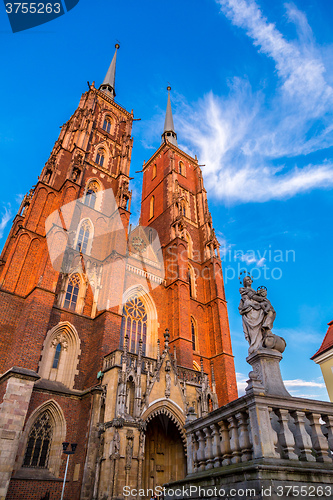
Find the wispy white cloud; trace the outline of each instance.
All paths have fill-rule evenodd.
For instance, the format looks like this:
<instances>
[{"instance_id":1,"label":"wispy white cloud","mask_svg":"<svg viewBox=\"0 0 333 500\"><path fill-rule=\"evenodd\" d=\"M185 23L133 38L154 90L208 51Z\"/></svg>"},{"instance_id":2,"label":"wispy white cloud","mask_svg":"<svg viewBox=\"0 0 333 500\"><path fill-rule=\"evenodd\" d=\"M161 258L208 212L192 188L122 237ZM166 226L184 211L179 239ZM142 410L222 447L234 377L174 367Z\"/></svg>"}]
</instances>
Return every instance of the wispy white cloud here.
<instances>
[{"instance_id":1,"label":"wispy white cloud","mask_svg":"<svg viewBox=\"0 0 333 500\"><path fill-rule=\"evenodd\" d=\"M333 162L324 160L319 164L307 163L304 156L300 161L297 157L333 146L333 90L326 78L326 67L319 48L315 44L313 35L305 14L293 4L286 4L287 19L296 25L298 36L297 40L288 40L264 15L254 0L216 0L224 14L232 24L244 30L258 50L274 61L278 83L274 81L268 89L253 91L247 79L234 78L230 83L229 95L225 98L210 92L192 106L184 104L178 107L178 121L181 137L185 138L190 150L199 151L200 161L205 164L203 171L207 187L211 194L227 203L262 202L274 199L283 199L317 188L331 188L333 184ZM290 158L295 158L294 165L290 166Z\"/></svg>"},{"instance_id":2,"label":"wispy white cloud","mask_svg":"<svg viewBox=\"0 0 333 500\"><path fill-rule=\"evenodd\" d=\"M265 258L259 258L259 260L256 256L256 254L254 251L250 251L244 254L242 253L240 257L240 259L243 263L244 262L249 265L253 265L258 267L262 267L264 264L266 260Z\"/></svg>"},{"instance_id":3,"label":"wispy white cloud","mask_svg":"<svg viewBox=\"0 0 333 500\"><path fill-rule=\"evenodd\" d=\"M297 379L284 381L285 386L292 396L302 398L314 399L323 400L328 400L328 395L325 384L321 376L318 379L310 380Z\"/></svg>"},{"instance_id":4,"label":"wispy white cloud","mask_svg":"<svg viewBox=\"0 0 333 500\"><path fill-rule=\"evenodd\" d=\"M247 386L247 381L249 377L239 372L236 372L236 377L238 392L239 397L244 395L245 393L245 389Z\"/></svg>"},{"instance_id":5,"label":"wispy white cloud","mask_svg":"<svg viewBox=\"0 0 333 500\"><path fill-rule=\"evenodd\" d=\"M296 387L308 387L325 388L325 384L324 382L308 381L300 379L295 379L293 380L285 380L284 383L287 388Z\"/></svg>"},{"instance_id":6,"label":"wispy white cloud","mask_svg":"<svg viewBox=\"0 0 333 500\"><path fill-rule=\"evenodd\" d=\"M285 380L284 383L286 387L290 394L296 397L309 398L319 399L323 400L327 399L326 387L324 383L322 377L312 380L295 379L291 380ZM245 395L245 389L247 386L247 381L249 377L242 373L238 372L236 374L236 378L239 396ZM311 390L308 394L306 391L311 388ZM315 389L316 391L312 390Z\"/></svg>"},{"instance_id":7,"label":"wispy white cloud","mask_svg":"<svg viewBox=\"0 0 333 500\"><path fill-rule=\"evenodd\" d=\"M0 238L2 238L4 231L9 221L10 221L12 217L11 206L9 202L8 204L4 206L1 214L0 215Z\"/></svg>"},{"instance_id":8,"label":"wispy white cloud","mask_svg":"<svg viewBox=\"0 0 333 500\"><path fill-rule=\"evenodd\" d=\"M18 194L15 196L15 200L18 205L20 205L24 197L24 195L22 194Z\"/></svg>"}]
</instances>

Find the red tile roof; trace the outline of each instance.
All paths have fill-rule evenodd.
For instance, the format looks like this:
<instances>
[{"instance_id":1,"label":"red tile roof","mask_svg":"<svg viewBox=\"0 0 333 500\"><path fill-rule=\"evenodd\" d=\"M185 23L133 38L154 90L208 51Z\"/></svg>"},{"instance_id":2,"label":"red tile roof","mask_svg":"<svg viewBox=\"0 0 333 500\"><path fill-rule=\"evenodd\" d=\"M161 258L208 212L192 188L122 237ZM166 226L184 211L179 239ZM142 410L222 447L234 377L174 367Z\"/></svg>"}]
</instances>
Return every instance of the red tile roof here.
<instances>
[{"instance_id":1,"label":"red tile roof","mask_svg":"<svg viewBox=\"0 0 333 500\"><path fill-rule=\"evenodd\" d=\"M332 321L328 323L329 327L322 343L320 348L319 349L311 358L313 360L318 356L324 352L328 350L333 347L333 321Z\"/></svg>"}]
</instances>

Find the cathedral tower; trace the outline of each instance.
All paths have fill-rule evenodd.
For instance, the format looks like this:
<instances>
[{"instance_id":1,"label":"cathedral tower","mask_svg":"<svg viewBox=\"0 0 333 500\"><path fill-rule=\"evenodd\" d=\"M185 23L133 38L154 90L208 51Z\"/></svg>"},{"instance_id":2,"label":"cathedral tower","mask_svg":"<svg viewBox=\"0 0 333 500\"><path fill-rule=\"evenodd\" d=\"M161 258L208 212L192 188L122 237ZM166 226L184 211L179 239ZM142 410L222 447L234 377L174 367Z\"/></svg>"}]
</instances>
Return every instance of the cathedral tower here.
<instances>
[{"instance_id":1,"label":"cathedral tower","mask_svg":"<svg viewBox=\"0 0 333 500\"><path fill-rule=\"evenodd\" d=\"M168 305L163 310L163 322L171 331L170 345L177 351L177 358L182 366L199 367L201 363L213 382L215 373L216 390L220 404L224 404L237 397L234 368L219 248L207 202L207 195L203 182L202 174L197 158L193 158L180 149L177 144L177 135L174 128L170 99L170 87L168 87L168 97L166 114L161 146L143 167L142 209L140 223L156 230L159 235L163 251L166 274L165 298L161 302Z\"/></svg>"},{"instance_id":2,"label":"cathedral tower","mask_svg":"<svg viewBox=\"0 0 333 500\"><path fill-rule=\"evenodd\" d=\"M0 499L60 497L66 457L62 453L62 442L77 443L77 449L70 461L64 499L69 500L122 497L125 488L153 488L171 480L181 479L186 473L186 440L184 425L187 414L202 416L237 397L235 377L219 253L198 161L179 149L173 123L169 90L166 117L161 146L144 166L140 226L129 229L131 195L129 174L132 145L131 130L134 116L115 101L116 51L103 83L97 88L92 83L82 96L78 108L64 125L36 184L24 198L5 244L0 261L0 426Z\"/></svg>"}]
</instances>

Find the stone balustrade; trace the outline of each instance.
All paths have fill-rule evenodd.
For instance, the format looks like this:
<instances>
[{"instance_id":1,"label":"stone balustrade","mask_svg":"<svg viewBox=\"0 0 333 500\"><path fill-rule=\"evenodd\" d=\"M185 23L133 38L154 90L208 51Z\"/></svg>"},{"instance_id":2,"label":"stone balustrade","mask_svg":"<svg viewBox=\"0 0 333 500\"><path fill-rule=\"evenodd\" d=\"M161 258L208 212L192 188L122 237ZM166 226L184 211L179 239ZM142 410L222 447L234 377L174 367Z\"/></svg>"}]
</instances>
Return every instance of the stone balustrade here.
<instances>
[{"instance_id":1,"label":"stone balustrade","mask_svg":"<svg viewBox=\"0 0 333 500\"><path fill-rule=\"evenodd\" d=\"M177 373L178 377L180 380L193 385L201 385L202 383L202 373L196 370L191 369L179 366L177 368Z\"/></svg>"},{"instance_id":2,"label":"stone balustrade","mask_svg":"<svg viewBox=\"0 0 333 500\"><path fill-rule=\"evenodd\" d=\"M114 367L121 367L122 363L123 350L116 350L104 357L103 370L104 372ZM142 355L142 373L149 373L147 372L153 373L156 368L156 360ZM138 355L133 353L127 352L127 367L136 370L137 364Z\"/></svg>"},{"instance_id":3,"label":"stone balustrade","mask_svg":"<svg viewBox=\"0 0 333 500\"><path fill-rule=\"evenodd\" d=\"M273 397L249 391L247 395L236 400L223 407L211 412L208 416L197 419L193 409L190 409L186 422L187 443L188 475L211 469L248 462L257 459L279 459L293 461L315 462L333 466L333 404L298 398Z\"/></svg>"}]
</instances>

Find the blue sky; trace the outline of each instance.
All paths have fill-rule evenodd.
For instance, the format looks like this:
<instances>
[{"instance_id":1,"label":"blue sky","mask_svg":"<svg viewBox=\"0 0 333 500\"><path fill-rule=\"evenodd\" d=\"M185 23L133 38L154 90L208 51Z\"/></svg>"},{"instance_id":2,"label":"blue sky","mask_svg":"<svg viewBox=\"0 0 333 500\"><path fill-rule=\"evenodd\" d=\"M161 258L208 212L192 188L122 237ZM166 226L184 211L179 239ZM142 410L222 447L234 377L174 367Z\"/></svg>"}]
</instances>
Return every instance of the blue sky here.
<instances>
[{"instance_id":1,"label":"blue sky","mask_svg":"<svg viewBox=\"0 0 333 500\"><path fill-rule=\"evenodd\" d=\"M0 83L2 102L0 129L1 169L6 182L1 201L0 236L3 244L20 199L36 181L63 124L77 107L80 96L87 88L87 81L101 83L113 55L115 41L120 41L116 81L117 101L142 120L133 124L134 145L131 171L134 193L133 222L137 222L142 175L134 174L159 146L166 104L166 86L171 83L174 120L180 147L200 159L214 223L224 257L226 290L236 367L242 387L250 369L245 360L247 349L238 312L238 265L254 270L255 286L264 285L268 287L268 296L276 310L275 333L284 336L288 345L280 368L292 395L328 398L319 367L309 359L320 346L329 321L333 319L331 283L333 144L333 34L332 30L333 4L324 0L306 0L291 2L260 0L189 0L161 2L155 0L118 2L111 0L80 0L79 4L64 16L40 27L12 35L4 7L0 5L2 77Z\"/></svg>"}]
</instances>

